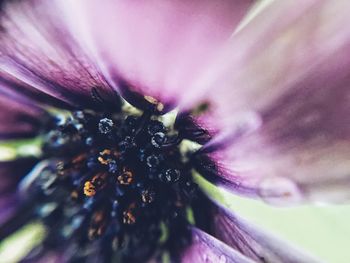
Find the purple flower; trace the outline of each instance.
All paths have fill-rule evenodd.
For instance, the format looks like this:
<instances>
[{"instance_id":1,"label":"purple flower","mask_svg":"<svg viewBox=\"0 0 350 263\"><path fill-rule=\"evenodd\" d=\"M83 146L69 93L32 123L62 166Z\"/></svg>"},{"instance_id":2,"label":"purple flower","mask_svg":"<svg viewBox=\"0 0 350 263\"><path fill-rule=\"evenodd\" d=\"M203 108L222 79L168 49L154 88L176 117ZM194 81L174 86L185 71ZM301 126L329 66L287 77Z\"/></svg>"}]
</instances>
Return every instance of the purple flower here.
<instances>
[{"instance_id":1,"label":"purple flower","mask_svg":"<svg viewBox=\"0 0 350 263\"><path fill-rule=\"evenodd\" d=\"M23 225L34 219L41 220L48 230L43 243L28 254L25 260L37 261L51 259L58 262L108 262L122 260L129 262L160 261L166 257L175 262L314 262L311 258L258 229L205 195L193 179L194 173L237 194L277 204L285 204L315 201L346 201L349 196L350 117L349 58L350 32L348 28L350 3L346 1L324 1L314 0L274 1L252 16L255 1L249 0L179 0L121 1L65 0L59 1L29 0L25 1L4 1L1 8L0 25L0 140L38 137L42 141L41 154L38 158L22 158L0 164L0 240L4 239ZM169 123L174 112L177 119Z\"/></svg>"}]
</instances>

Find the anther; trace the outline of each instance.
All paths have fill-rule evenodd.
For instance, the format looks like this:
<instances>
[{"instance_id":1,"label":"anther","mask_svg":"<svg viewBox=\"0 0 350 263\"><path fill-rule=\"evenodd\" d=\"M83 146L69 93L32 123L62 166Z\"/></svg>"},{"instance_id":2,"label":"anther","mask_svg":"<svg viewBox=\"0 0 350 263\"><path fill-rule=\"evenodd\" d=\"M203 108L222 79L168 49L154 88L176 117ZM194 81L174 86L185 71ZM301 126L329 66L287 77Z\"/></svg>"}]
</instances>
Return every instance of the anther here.
<instances>
[{"instance_id":1,"label":"anther","mask_svg":"<svg viewBox=\"0 0 350 263\"><path fill-rule=\"evenodd\" d=\"M164 104L160 103L158 100L153 97L149 96L144 96L144 99L155 106L155 109L160 112L164 109Z\"/></svg>"},{"instance_id":2,"label":"anther","mask_svg":"<svg viewBox=\"0 0 350 263\"><path fill-rule=\"evenodd\" d=\"M121 175L119 175L117 179L120 184L125 185L129 185L134 181L133 174L130 170L128 170L124 169Z\"/></svg>"},{"instance_id":3,"label":"anther","mask_svg":"<svg viewBox=\"0 0 350 263\"><path fill-rule=\"evenodd\" d=\"M111 160L109 157L111 153L111 150L107 149L103 150L101 153L100 151L100 156L97 158L100 163L104 165L108 165Z\"/></svg>"},{"instance_id":4,"label":"anther","mask_svg":"<svg viewBox=\"0 0 350 263\"><path fill-rule=\"evenodd\" d=\"M159 148L165 143L166 139L166 137L164 133L162 132L158 132L154 134L151 139L151 143L154 147Z\"/></svg>"},{"instance_id":5,"label":"anther","mask_svg":"<svg viewBox=\"0 0 350 263\"><path fill-rule=\"evenodd\" d=\"M95 195L96 193L96 188L90 181L86 181L84 185L84 194L89 197L91 197Z\"/></svg>"},{"instance_id":6,"label":"anther","mask_svg":"<svg viewBox=\"0 0 350 263\"><path fill-rule=\"evenodd\" d=\"M149 189L146 189L141 192L141 198L143 203L152 203L154 201L155 197L155 193L154 191Z\"/></svg>"},{"instance_id":7,"label":"anther","mask_svg":"<svg viewBox=\"0 0 350 263\"><path fill-rule=\"evenodd\" d=\"M57 163L56 167L57 171L57 174L63 176L61 175L65 175L64 174L65 165L63 161L61 161Z\"/></svg>"},{"instance_id":8,"label":"anther","mask_svg":"<svg viewBox=\"0 0 350 263\"><path fill-rule=\"evenodd\" d=\"M166 173L161 174L160 179L164 182L169 183L173 183L177 182L180 178L180 171L176 169L168 169L164 172Z\"/></svg>"},{"instance_id":9,"label":"anther","mask_svg":"<svg viewBox=\"0 0 350 263\"><path fill-rule=\"evenodd\" d=\"M114 124L112 120L108 118L104 118L100 120L98 126L100 133L105 134L107 134L111 132Z\"/></svg>"},{"instance_id":10,"label":"anther","mask_svg":"<svg viewBox=\"0 0 350 263\"><path fill-rule=\"evenodd\" d=\"M134 214L135 207L135 203L132 203L128 208L127 210L123 212L123 223L125 224L132 225L136 223L136 218Z\"/></svg>"},{"instance_id":11,"label":"anther","mask_svg":"<svg viewBox=\"0 0 350 263\"><path fill-rule=\"evenodd\" d=\"M152 168L156 168L159 165L160 161L159 157L153 154L149 156L146 158L146 162L148 166L148 167Z\"/></svg>"}]
</instances>

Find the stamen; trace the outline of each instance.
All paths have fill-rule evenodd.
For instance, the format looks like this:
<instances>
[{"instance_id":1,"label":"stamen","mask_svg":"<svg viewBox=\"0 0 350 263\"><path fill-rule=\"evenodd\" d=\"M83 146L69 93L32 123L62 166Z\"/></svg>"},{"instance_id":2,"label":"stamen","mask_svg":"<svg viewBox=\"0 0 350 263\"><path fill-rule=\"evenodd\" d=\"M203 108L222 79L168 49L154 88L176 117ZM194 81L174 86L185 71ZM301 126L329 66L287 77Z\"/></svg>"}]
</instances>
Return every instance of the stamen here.
<instances>
[{"instance_id":1,"label":"stamen","mask_svg":"<svg viewBox=\"0 0 350 263\"><path fill-rule=\"evenodd\" d=\"M154 147L159 148L165 143L166 139L166 137L164 133L162 132L158 132L154 134L151 139L151 142Z\"/></svg>"},{"instance_id":2,"label":"stamen","mask_svg":"<svg viewBox=\"0 0 350 263\"><path fill-rule=\"evenodd\" d=\"M160 160L159 156L153 154L149 156L146 159L147 164L150 168L154 168L158 166L160 162Z\"/></svg>"},{"instance_id":3,"label":"stamen","mask_svg":"<svg viewBox=\"0 0 350 263\"><path fill-rule=\"evenodd\" d=\"M163 182L168 183L173 183L177 182L180 178L180 171L176 169L167 169L165 172L165 173L160 174L160 178Z\"/></svg>"},{"instance_id":4,"label":"stamen","mask_svg":"<svg viewBox=\"0 0 350 263\"><path fill-rule=\"evenodd\" d=\"M99 128L100 133L105 134L107 134L111 132L114 124L112 120L108 118L104 118L99 121L98 129Z\"/></svg>"},{"instance_id":5,"label":"stamen","mask_svg":"<svg viewBox=\"0 0 350 263\"><path fill-rule=\"evenodd\" d=\"M125 185L129 185L134 181L133 174L129 169L128 171L125 167L121 175L119 175L117 179L120 184Z\"/></svg>"},{"instance_id":6,"label":"stamen","mask_svg":"<svg viewBox=\"0 0 350 263\"><path fill-rule=\"evenodd\" d=\"M110 158L111 152L111 150L107 149L106 149L101 152L100 153L100 157L99 155L98 160L101 164L105 165L108 165L109 163L112 159Z\"/></svg>"},{"instance_id":7,"label":"stamen","mask_svg":"<svg viewBox=\"0 0 350 263\"><path fill-rule=\"evenodd\" d=\"M89 197L91 197L95 195L96 193L96 189L94 185L89 181L86 181L84 185L84 194Z\"/></svg>"},{"instance_id":8,"label":"stamen","mask_svg":"<svg viewBox=\"0 0 350 263\"><path fill-rule=\"evenodd\" d=\"M163 111L164 107L164 104L160 103L158 100L153 97L149 96L144 96L144 99L150 103L154 105L155 105L156 109L156 110L160 112Z\"/></svg>"},{"instance_id":9,"label":"stamen","mask_svg":"<svg viewBox=\"0 0 350 263\"><path fill-rule=\"evenodd\" d=\"M127 210L123 212L123 223L128 225L132 225L136 223L136 218L134 214L135 207L135 203L132 203L128 208Z\"/></svg>"},{"instance_id":10,"label":"stamen","mask_svg":"<svg viewBox=\"0 0 350 263\"><path fill-rule=\"evenodd\" d=\"M192 180L191 173L192 165L186 149L180 148L180 144L184 136L173 126L165 127L158 114L165 106L153 98L146 95L145 99L156 107L135 116L123 112L107 113L88 111L77 111L64 121L59 121L59 126L49 133L55 134L54 140L48 136L47 142L44 148L49 150L49 156L56 160L57 168L52 170L49 175L42 173L37 184L48 200L40 201L42 206L48 201L57 204L59 217L51 221L58 221L49 224L50 233L62 228L67 239L76 232L77 237L75 242L77 247L86 246L89 240L101 239L96 244L106 244L115 250L125 245L124 251L134 251L142 245L141 251L155 252L159 247L160 229L162 223L170 232L162 243L161 249L169 250L180 247L190 238L186 225L186 209L191 206L197 192L196 184ZM131 259L127 262L143 262L152 253L142 256L126 252ZM77 220L81 223L73 225Z\"/></svg>"},{"instance_id":11,"label":"stamen","mask_svg":"<svg viewBox=\"0 0 350 263\"><path fill-rule=\"evenodd\" d=\"M142 191L141 196L142 198L142 202L147 203L152 203L154 201L155 197L155 192L149 189L146 189Z\"/></svg>"}]
</instances>

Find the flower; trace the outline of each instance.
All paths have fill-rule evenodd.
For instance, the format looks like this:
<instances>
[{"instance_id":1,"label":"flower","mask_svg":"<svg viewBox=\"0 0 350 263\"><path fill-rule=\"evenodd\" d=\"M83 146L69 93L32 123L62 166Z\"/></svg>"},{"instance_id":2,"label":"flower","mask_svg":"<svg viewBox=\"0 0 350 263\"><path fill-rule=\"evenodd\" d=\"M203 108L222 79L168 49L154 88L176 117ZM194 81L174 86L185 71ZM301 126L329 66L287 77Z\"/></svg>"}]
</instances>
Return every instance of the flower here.
<instances>
[{"instance_id":1,"label":"flower","mask_svg":"<svg viewBox=\"0 0 350 263\"><path fill-rule=\"evenodd\" d=\"M254 1L243 0L145 1L78 1L57 1L31 0L4 2L1 10L0 139L9 139L38 137L42 142L41 154L33 158L27 158L1 163L0 238L3 239L34 218L40 219L47 228L47 235L42 243L25 257L34 261L48 257L59 262L79 260L95 262L116 260L135 261L158 261L168 255L173 262L313 262L310 257L285 245L226 209L218 202L207 197L193 180L192 173L197 173L218 186L238 194L280 204L298 203L304 201L345 201L348 196L350 117L349 113L348 64L349 29L343 26L348 22L349 1L274 1L253 15L245 16L254 7ZM167 113L176 109L178 113L173 123ZM189 141L198 148L185 147Z\"/></svg>"}]
</instances>

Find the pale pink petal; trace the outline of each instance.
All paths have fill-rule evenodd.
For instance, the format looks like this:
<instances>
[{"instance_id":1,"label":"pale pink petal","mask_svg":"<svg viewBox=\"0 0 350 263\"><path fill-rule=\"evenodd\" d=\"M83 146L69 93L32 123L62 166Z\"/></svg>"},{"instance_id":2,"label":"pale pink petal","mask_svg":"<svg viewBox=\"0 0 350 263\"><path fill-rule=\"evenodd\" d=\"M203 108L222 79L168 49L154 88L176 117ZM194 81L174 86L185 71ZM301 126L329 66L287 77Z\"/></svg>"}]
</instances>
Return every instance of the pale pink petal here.
<instances>
[{"instance_id":1,"label":"pale pink petal","mask_svg":"<svg viewBox=\"0 0 350 263\"><path fill-rule=\"evenodd\" d=\"M254 1L250 0L221 0L217 1L203 0L186 1L182 0L118 1L110 1L84 0L67 2L65 8L72 26L76 28L80 38L95 54L101 67L114 85L120 89L124 96L132 102L145 96L152 96L165 103L175 104L185 96L198 76L230 37L235 30L237 25ZM133 92L137 92L140 97L134 96ZM75 22L80 18L79 22Z\"/></svg>"},{"instance_id":2,"label":"pale pink petal","mask_svg":"<svg viewBox=\"0 0 350 263\"><path fill-rule=\"evenodd\" d=\"M61 11L53 1L33 0L28 1L8 1L4 3L0 15L1 26L0 37L0 63L1 75L6 74L25 82L33 88L41 91L51 96L56 97L76 107L95 107L99 104L107 103L114 103L118 97L115 91L109 87L94 65L78 45L72 36L68 31L62 17Z\"/></svg>"},{"instance_id":3,"label":"pale pink petal","mask_svg":"<svg viewBox=\"0 0 350 263\"><path fill-rule=\"evenodd\" d=\"M252 263L254 262L237 251L233 249L206 233L196 228L192 228L192 244L182 253L180 262L185 263L194 263L192 262L201 263L209 262L228 263Z\"/></svg>"},{"instance_id":4,"label":"pale pink petal","mask_svg":"<svg viewBox=\"0 0 350 263\"><path fill-rule=\"evenodd\" d=\"M208 152L218 151L209 155L216 161L226 184L231 182L238 192L241 188L255 189L256 194L270 202L297 202L304 199L313 201L324 200L341 201L350 199L350 90L348 86L350 79L350 58L347 54L350 50L350 28L343 25L350 23L350 18L347 11L350 7L350 1L318 1L312 5L313 1L305 1L309 6L281 30L278 25L271 24L269 33L266 38L255 39L252 33L260 30L259 23L269 19L269 13L276 19L275 8L279 12L281 23L296 11L290 8L281 9L281 6L292 7L301 1L276 1L261 14L239 33L243 35L248 33L257 43L261 43L262 48L258 53L257 46L253 46L252 51L255 55L246 59L237 60L240 64L233 64L231 70L224 72L216 85L217 89L213 89L211 118L201 120L203 124L219 126L223 132L203 149Z\"/></svg>"}]
</instances>

